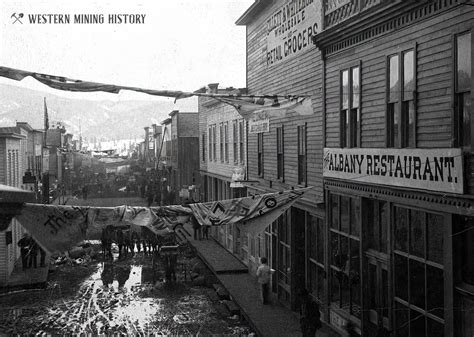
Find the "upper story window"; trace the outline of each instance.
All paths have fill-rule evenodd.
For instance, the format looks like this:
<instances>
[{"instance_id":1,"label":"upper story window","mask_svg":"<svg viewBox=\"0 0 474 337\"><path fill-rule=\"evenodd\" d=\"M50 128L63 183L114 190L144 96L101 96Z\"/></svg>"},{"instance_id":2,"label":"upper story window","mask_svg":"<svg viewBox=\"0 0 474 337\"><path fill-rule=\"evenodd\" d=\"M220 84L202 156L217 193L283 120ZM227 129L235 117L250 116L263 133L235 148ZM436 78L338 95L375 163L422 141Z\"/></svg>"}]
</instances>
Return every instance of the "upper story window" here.
<instances>
[{"instance_id":1,"label":"upper story window","mask_svg":"<svg viewBox=\"0 0 474 337\"><path fill-rule=\"evenodd\" d=\"M415 135L415 123L416 119L415 102L415 56L416 52L414 48L388 57L388 85L386 125L386 143L387 147L392 147L403 148L416 146Z\"/></svg>"},{"instance_id":2,"label":"upper story window","mask_svg":"<svg viewBox=\"0 0 474 337\"><path fill-rule=\"evenodd\" d=\"M277 143L277 147L276 151L277 155L277 179L285 180L284 179L284 137L283 126L276 128Z\"/></svg>"},{"instance_id":3,"label":"upper story window","mask_svg":"<svg viewBox=\"0 0 474 337\"><path fill-rule=\"evenodd\" d=\"M306 155L307 141L306 128L306 124L297 127L298 150L298 184L303 185L307 185L307 160Z\"/></svg>"},{"instance_id":4,"label":"upper story window","mask_svg":"<svg viewBox=\"0 0 474 337\"><path fill-rule=\"evenodd\" d=\"M224 124L222 123L220 123L219 126L220 148L220 159L222 163L224 160Z\"/></svg>"},{"instance_id":5,"label":"upper story window","mask_svg":"<svg viewBox=\"0 0 474 337\"><path fill-rule=\"evenodd\" d=\"M343 70L341 73L341 89L340 124L340 143L341 147L360 147L360 67L358 66Z\"/></svg>"},{"instance_id":6,"label":"upper story window","mask_svg":"<svg viewBox=\"0 0 474 337\"><path fill-rule=\"evenodd\" d=\"M263 133L258 133L257 136L257 154L258 152L257 174L261 177L263 177L264 171L264 161L263 142Z\"/></svg>"},{"instance_id":7,"label":"upper story window","mask_svg":"<svg viewBox=\"0 0 474 337\"><path fill-rule=\"evenodd\" d=\"M206 160L206 135L204 131L201 136L202 137L201 140L202 156L202 161L205 162Z\"/></svg>"},{"instance_id":8,"label":"upper story window","mask_svg":"<svg viewBox=\"0 0 474 337\"><path fill-rule=\"evenodd\" d=\"M210 161L214 160L215 156L215 150L214 152L215 142L215 135L213 132L215 131L215 127L214 125L210 125L208 129L208 143L209 147L208 151L209 157L209 161Z\"/></svg>"},{"instance_id":9,"label":"upper story window","mask_svg":"<svg viewBox=\"0 0 474 337\"><path fill-rule=\"evenodd\" d=\"M244 120L240 120L239 123L239 157L240 163L244 163L245 162L244 157Z\"/></svg>"},{"instance_id":10,"label":"upper story window","mask_svg":"<svg viewBox=\"0 0 474 337\"><path fill-rule=\"evenodd\" d=\"M471 149L472 140L471 113L472 108L471 103L472 73L472 33L470 32L456 36L455 56L456 54L455 83L455 97L454 101L455 105L454 117L455 139L455 146L460 147L464 147L467 149Z\"/></svg>"},{"instance_id":11,"label":"upper story window","mask_svg":"<svg viewBox=\"0 0 474 337\"><path fill-rule=\"evenodd\" d=\"M216 129L216 125L212 125L212 131L211 129L212 137L212 160L217 160L217 152L216 150L217 146Z\"/></svg>"},{"instance_id":12,"label":"upper story window","mask_svg":"<svg viewBox=\"0 0 474 337\"><path fill-rule=\"evenodd\" d=\"M238 147L239 143L238 134L238 121L236 120L234 120L232 124L233 138L233 152L234 164L238 164L239 157L238 156Z\"/></svg>"},{"instance_id":13,"label":"upper story window","mask_svg":"<svg viewBox=\"0 0 474 337\"><path fill-rule=\"evenodd\" d=\"M224 129L224 160L227 164L229 161L229 136L228 131L229 127L228 126L228 122L226 122L223 127Z\"/></svg>"}]
</instances>

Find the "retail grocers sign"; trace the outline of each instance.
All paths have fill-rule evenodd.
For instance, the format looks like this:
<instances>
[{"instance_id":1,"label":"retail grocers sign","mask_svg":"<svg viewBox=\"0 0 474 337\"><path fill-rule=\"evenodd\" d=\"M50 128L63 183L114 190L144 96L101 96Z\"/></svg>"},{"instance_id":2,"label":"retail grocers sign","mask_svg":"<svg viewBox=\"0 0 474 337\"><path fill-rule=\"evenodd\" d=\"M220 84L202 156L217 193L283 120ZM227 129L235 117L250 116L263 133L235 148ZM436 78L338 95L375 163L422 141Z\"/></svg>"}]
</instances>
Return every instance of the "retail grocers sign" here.
<instances>
[{"instance_id":1,"label":"retail grocers sign","mask_svg":"<svg viewBox=\"0 0 474 337\"><path fill-rule=\"evenodd\" d=\"M374 149L354 148L350 149L334 148L324 148L324 177L344 179L353 181L423 189L444 192L463 194L463 163L461 150L452 148L446 149Z\"/></svg>"},{"instance_id":2,"label":"retail grocers sign","mask_svg":"<svg viewBox=\"0 0 474 337\"><path fill-rule=\"evenodd\" d=\"M273 12L267 20L266 28L267 30L267 66L273 66L293 57L313 46L311 38L319 32L321 28L321 0L292 0L287 1Z\"/></svg>"}]
</instances>

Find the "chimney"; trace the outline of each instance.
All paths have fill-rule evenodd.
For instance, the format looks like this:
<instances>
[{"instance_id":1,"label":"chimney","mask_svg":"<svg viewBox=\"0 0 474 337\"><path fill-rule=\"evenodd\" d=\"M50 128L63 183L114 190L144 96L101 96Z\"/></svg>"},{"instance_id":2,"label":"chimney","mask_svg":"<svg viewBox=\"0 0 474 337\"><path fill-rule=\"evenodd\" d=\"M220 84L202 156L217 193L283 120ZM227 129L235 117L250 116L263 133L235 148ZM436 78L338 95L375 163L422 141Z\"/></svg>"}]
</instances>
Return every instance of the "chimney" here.
<instances>
[{"instance_id":1,"label":"chimney","mask_svg":"<svg viewBox=\"0 0 474 337\"><path fill-rule=\"evenodd\" d=\"M213 94L217 94L218 90L218 87L219 83L211 83L209 84L208 85L208 89L207 93Z\"/></svg>"}]
</instances>

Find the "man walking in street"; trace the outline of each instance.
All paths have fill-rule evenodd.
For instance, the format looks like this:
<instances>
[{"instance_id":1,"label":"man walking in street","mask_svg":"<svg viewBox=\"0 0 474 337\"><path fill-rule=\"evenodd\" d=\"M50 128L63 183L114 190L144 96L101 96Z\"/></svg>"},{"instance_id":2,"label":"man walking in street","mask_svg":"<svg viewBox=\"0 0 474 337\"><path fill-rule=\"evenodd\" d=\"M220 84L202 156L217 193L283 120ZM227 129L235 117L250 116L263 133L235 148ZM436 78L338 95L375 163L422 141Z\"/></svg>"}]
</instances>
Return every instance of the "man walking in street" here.
<instances>
[{"instance_id":1,"label":"man walking in street","mask_svg":"<svg viewBox=\"0 0 474 337\"><path fill-rule=\"evenodd\" d=\"M258 268L256 274L258 282L261 286L261 295L263 304L268 304L269 289L271 270L267 263L267 258L262 256L261 260L261 264Z\"/></svg>"}]
</instances>

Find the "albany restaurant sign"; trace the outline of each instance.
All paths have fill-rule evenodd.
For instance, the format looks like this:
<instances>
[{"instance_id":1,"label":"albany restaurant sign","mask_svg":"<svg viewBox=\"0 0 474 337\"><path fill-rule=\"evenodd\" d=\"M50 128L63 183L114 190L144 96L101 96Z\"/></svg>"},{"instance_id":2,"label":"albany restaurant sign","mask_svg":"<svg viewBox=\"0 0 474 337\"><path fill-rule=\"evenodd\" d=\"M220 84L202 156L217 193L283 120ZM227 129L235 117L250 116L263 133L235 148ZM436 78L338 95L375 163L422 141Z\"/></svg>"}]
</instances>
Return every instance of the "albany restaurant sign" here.
<instances>
[{"instance_id":1,"label":"albany restaurant sign","mask_svg":"<svg viewBox=\"0 0 474 337\"><path fill-rule=\"evenodd\" d=\"M383 149L353 148L349 149L341 148L324 148L323 176L327 178L335 178L370 183L388 185L462 194L463 190L463 164L461 150L453 148L443 149Z\"/></svg>"},{"instance_id":2,"label":"albany restaurant sign","mask_svg":"<svg viewBox=\"0 0 474 337\"><path fill-rule=\"evenodd\" d=\"M316 35L321 30L321 4L322 0L286 0L283 4L273 11L273 13L268 17L266 22L267 44L267 53L266 58L267 62L267 66L273 66L293 57L310 48L314 48L312 41L312 36Z\"/></svg>"}]
</instances>

